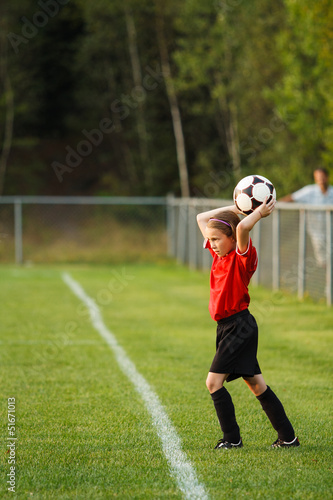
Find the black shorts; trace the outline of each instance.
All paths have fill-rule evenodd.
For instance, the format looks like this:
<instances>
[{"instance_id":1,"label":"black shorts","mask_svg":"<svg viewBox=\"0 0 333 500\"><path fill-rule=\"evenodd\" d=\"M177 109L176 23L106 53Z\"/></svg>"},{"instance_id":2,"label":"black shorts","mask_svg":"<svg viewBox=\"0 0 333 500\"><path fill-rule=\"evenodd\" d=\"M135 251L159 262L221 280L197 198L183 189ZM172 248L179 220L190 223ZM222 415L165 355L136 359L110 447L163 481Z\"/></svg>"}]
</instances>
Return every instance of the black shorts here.
<instances>
[{"instance_id":1,"label":"black shorts","mask_svg":"<svg viewBox=\"0 0 333 500\"><path fill-rule=\"evenodd\" d=\"M240 377L250 377L261 373L257 358L258 336L258 327L255 319L247 309L219 321L217 325L216 353L209 372L229 374L227 380L228 382Z\"/></svg>"}]
</instances>

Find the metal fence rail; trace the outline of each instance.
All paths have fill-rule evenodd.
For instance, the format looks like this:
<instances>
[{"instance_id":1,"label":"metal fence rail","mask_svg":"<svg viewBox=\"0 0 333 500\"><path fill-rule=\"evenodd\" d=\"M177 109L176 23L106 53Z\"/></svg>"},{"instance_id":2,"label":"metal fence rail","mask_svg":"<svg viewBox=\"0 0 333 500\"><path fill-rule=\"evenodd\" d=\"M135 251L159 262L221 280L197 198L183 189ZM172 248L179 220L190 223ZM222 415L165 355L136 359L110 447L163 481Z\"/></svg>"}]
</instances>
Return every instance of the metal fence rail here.
<instances>
[{"instance_id":1,"label":"metal fence rail","mask_svg":"<svg viewBox=\"0 0 333 500\"><path fill-rule=\"evenodd\" d=\"M211 254L203 249L203 239L196 222L197 213L217 207L230 205L232 201L200 198L181 199L171 196L163 197L19 197L0 196L0 262L15 262L19 264L26 262L94 262L107 263L125 260L150 260L168 255L195 269L208 269L211 264ZM301 298L308 295L315 299L325 299L328 305L332 305L333 283L332 245L333 235L333 206L313 206L279 202L272 216L262 220L255 225L251 235L259 256L258 268L253 277L253 282L276 290L281 289L296 293Z\"/></svg>"}]
</instances>

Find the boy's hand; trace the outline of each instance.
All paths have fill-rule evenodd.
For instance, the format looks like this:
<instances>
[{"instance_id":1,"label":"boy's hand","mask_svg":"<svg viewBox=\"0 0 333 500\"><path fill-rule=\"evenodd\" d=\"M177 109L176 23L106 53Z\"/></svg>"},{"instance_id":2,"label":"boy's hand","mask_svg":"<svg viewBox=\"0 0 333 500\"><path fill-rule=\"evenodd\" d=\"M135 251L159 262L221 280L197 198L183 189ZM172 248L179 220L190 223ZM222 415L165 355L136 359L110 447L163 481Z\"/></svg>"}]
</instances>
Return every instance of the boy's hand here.
<instances>
[{"instance_id":1,"label":"boy's hand","mask_svg":"<svg viewBox=\"0 0 333 500\"><path fill-rule=\"evenodd\" d=\"M268 204L267 201L268 197L265 197L264 203L255 209L255 212L259 212L259 213L263 219L264 218L268 216L273 212L276 202L277 201L273 198Z\"/></svg>"}]
</instances>

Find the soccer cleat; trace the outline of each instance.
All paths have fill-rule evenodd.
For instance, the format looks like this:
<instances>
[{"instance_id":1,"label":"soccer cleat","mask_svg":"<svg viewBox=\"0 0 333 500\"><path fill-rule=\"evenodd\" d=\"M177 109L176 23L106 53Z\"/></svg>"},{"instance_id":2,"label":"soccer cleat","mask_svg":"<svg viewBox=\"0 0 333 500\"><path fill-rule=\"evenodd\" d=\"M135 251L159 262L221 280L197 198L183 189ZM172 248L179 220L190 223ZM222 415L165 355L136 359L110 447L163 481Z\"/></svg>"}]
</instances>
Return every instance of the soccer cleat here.
<instances>
[{"instance_id":1,"label":"soccer cleat","mask_svg":"<svg viewBox=\"0 0 333 500\"><path fill-rule=\"evenodd\" d=\"M291 442L287 442L282 440L278 438L271 446L271 448L283 448L296 447L300 446L300 443L297 436Z\"/></svg>"},{"instance_id":2,"label":"soccer cleat","mask_svg":"<svg viewBox=\"0 0 333 500\"><path fill-rule=\"evenodd\" d=\"M231 443L223 439L219 440L214 449L224 449L239 448L243 447L242 439L240 437L240 440L237 444Z\"/></svg>"}]
</instances>

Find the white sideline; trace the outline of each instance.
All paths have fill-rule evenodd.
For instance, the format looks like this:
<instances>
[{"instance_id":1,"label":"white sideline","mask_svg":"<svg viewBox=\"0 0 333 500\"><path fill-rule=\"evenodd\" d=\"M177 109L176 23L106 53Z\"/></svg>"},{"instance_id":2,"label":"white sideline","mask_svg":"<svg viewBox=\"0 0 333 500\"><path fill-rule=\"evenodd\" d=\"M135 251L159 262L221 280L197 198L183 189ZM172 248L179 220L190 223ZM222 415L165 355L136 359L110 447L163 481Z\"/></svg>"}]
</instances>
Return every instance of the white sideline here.
<instances>
[{"instance_id":1,"label":"white sideline","mask_svg":"<svg viewBox=\"0 0 333 500\"><path fill-rule=\"evenodd\" d=\"M181 448L181 441L158 397L145 379L137 370L134 364L129 358L123 348L118 344L117 340L113 334L106 326L103 321L100 311L94 300L87 295L81 285L77 282L67 273L63 273L62 277L64 281L72 291L88 308L91 320L93 326L105 340L113 352L120 368L127 377L142 398L157 430L157 433L162 443L163 451L168 462L172 473L177 483L179 488L187 499L192 500L196 499L201 500L209 499L204 487L200 484L191 463Z\"/></svg>"}]
</instances>

